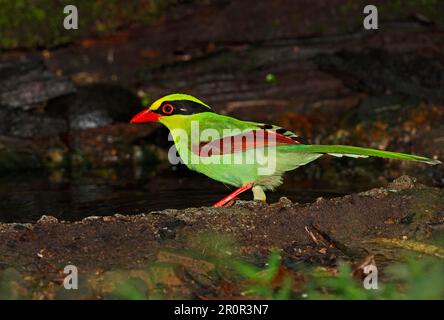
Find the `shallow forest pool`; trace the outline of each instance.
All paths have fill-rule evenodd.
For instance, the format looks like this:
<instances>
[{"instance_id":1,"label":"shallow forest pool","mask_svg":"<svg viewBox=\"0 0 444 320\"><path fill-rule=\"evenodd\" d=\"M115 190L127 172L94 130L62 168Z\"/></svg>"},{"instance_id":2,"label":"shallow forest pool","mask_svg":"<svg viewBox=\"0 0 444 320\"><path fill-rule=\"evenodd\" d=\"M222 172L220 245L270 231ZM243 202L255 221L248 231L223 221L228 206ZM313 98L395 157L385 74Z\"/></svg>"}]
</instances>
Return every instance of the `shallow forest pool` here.
<instances>
[{"instance_id":1,"label":"shallow forest pool","mask_svg":"<svg viewBox=\"0 0 444 320\"><path fill-rule=\"evenodd\" d=\"M170 208L181 209L192 207L210 206L221 198L229 194L231 189L204 176L190 172L180 173L168 170L157 175L137 177L130 171L126 171L99 176L91 174L78 177L71 177L63 172L10 174L0 177L0 221L23 223L36 221L43 215L51 215L63 220L75 221L90 216L112 215L117 213L128 215L144 213ZM319 197L330 198L346 194L348 190L330 190L322 186L316 186L308 188L301 182L299 186L293 182L286 183L275 192L268 192L268 202L275 202L281 197L285 196L294 201L304 203L315 201ZM252 198L249 191L239 197L247 201Z\"/></svg>"}]
</instances>

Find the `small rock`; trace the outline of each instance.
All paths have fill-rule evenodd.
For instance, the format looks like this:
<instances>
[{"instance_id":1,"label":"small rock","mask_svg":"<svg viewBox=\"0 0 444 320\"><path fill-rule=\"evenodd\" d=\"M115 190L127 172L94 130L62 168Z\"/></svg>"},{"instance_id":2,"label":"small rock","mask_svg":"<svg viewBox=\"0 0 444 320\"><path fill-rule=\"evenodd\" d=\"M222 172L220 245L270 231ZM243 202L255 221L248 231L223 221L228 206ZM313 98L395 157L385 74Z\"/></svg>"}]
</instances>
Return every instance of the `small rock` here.
<instances>
[{"instance_id":1,"label":"small rock","mask_svg":"<svg viewBox=\"0 0 444 320\"><path fill-rule=\"evenodd\" d=\"M52 100L47 109L58 114L65 112L71 130L82 130L103 127L118 122L123 122L127 123L133 115L140 111L140 102L136 95L129 90L119 86L113 85L98 84L78 88L76 93L57 99Z\"/></svg>"},{"instance_id":2,"label":"small rock","mask_svg":"<svg viewBox=\"0 0 444 320\"><path fill-rule=\"evenodd\" d=\"M59 223L59 221L56 217L52 216L42 215L40 219L36 222L39 224L52 224Z\"/></svg>"},{"instance_id":3,"label":"small rock","mask_svg":"<svg viewBox=\"0 0 444 320\"><path fill-rule=\"evenodd\" d=\"M113 217L117 219L117 220L121 220L128 221L130 220L130 217L125 215L119 214L117 213L116 215L115 213Z\"/></svg>"},{"instance_id":4,"label":"small rock","mask_svg":"<svg viewBox=\"0 0 444 320\"><path fill-rule=\"evenodd\" d=\"M28 223L13 223L13 227L15 230L19 230L32 229L32 224Z\"/></svg>"},{"instance_id":5,"label":"small rock","mask_svg":"<svg viewBox=\"0 0 444 320\"><path fill-rule=\"evenodd\" d=\"M82 221L83 222L97 221L98 220L102 218L99 216L88 216L90 217L83 218Z\"/></svg>"},{"instance_id":6,"label":"small rock","mask_svg":"<svg viewBox=\"0 0 444 320\"><path fill-rule=\"evenodd\" d=\"M280 197L279 201L278 203L283 206L290 206L294 203L291 200L286 197Z\"/></svg>"},{"instance_id":7,"label":"small rock","mask_svg":"<svg viewBox=\"0 0 444 320\"><path fill-rule=\"evenodd\" d=\"M394 181L388 184L387 189L392 190L400 191L403 190L412 189L415 187L416 183L416 179L406 175L404 175L394 180Z\"/></svg>"},{"instance_id":8,"label":"small rock","mask_svg":"<svg viewBox=\"0 0 444 320\"><path fill-rule=\"evenodd\" d=\"M384 188L376 188L367 191L361 192L357 195L362 196L374 197L376 199L381 199L387 196L389 192L390 191Z\"/></svg>"},{"instance_id":9,"label":"small rock","mask_svg":"<svg viewBox=\"0 0 444 320\"><path fill-rule=\"evenodd\" d=\"M318 197L315 202L316 203L320 203L325 199L322 197Z\"/></svg>"}]
</instances>

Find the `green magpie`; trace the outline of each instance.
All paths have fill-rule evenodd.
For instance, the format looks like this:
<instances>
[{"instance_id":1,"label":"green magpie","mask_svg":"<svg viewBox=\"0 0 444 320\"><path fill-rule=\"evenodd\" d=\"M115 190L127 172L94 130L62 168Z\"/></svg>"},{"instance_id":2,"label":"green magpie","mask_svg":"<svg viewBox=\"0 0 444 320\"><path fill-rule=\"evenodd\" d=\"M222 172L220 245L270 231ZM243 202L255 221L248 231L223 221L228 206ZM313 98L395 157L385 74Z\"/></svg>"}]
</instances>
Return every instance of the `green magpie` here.
<instances>
[{"instance_id":1,"label":"green magpie","mask_svg":"<svg viewBox=\"0 0 444 320\"><path fill-rule=\"evenodd\" d=\"M304 144L299 136L294 133L279 126L241 120L214 112L208 105L193 96L185 94L170 94L157 100L147 109L134 116L130 123L159 122L166 126L169 130L179 155L189 169L199 172L213 179L239 188L231 194L214 204L215 207L231 205L239 194L247 190L252 189L254 200L266 200L265 191L274 189L282 184L284 173L309 163L324 155L339 157L365 158L370 156L421 162L433 165L442 163L437 160L415 155L344 145L316 145Z\"/></svg>"}]
</instances>

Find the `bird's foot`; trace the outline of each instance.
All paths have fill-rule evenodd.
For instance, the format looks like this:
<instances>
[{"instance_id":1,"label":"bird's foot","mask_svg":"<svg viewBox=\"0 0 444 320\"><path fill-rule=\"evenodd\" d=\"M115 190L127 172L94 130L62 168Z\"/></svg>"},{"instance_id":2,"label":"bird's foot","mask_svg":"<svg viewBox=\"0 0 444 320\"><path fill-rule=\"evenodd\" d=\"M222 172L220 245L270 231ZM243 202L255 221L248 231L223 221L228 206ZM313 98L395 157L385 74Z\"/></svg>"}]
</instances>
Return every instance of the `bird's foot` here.
<instances>
[{"instance_id":1,"label":"bird's foot","mask_svg":"<svg viewBox=\"0 0 444 320\"><path fill-rule=\"evenodd\" d=\"M238 200L240 200L240 198L236 197L232 199L231 199L224 203L219 203L219 202L213 205L212 207L229 207L233 205L234 205L234 203Z\"/></svg>"},{"instance_id":2,"label":"bird's foot","mask_svg":"<svg viewBox=\"0 0 444 320\"><path fill-rule=\"evenodd\" d=\"M229 201L224 205L222 206L225 207L230 207L237 201L241 199L237 197L236 197L234 198Z\"/></svg>"},{"instance_id":3,"label":"bird's foot","mask_svg":"<svg viewBox=\"0 0 444 320\"><path fill-rule=\"evenodd\" d=\"M238 201L237 195L253 187L253 184L251 183L239 188L229 195L225 197L213 205L213 207L224 207L231 206L237 199Z\"/></svg>"}]
</instances>

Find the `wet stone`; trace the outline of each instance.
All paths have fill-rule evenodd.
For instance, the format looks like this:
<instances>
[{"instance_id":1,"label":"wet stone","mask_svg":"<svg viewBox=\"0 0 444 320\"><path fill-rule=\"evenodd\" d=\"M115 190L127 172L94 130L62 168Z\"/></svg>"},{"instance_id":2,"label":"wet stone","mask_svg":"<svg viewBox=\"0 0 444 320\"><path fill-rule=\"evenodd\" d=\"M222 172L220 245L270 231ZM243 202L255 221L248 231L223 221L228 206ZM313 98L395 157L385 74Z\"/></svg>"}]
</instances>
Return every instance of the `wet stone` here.
<instances>
[{"instance_id":1,"label":"wet stone","mask_svg":"<svg viewBox=\"0 0 444 320\"><path fill-rule=\"evenodd\" d=\"M410 97L415 99L422 98L435 102L444 102L444 91L441 89L444 85L444 62L441 56L431 57L424 57L413 54L404 54L392 53L382 49L373 49L363 52L356 52L342 51L332 55L319 55L315 60L321 69L342 78L347 86L377 95L385 94L388 92L406 97Z\"/></svg>"},{"instance_id":2,"label":"wet stone","mask_svg":"<svg viewBox=\"0 0 444 320\"><path fill-rule=\"evenodd\" d=\"M24 61L18 60L12 60L0 61L0 106L6 108L26 110L36 108L40 104L49 100L75 91L75 87L71 81L65 77L57 76L49 70L46 67L40 58L31 58Z\"/></svg>"},{"instance_id":3,"label":"wet stone","mask_svg":"<svg viewBox=\"0 0 444 320\"><path fill-rule=\"evenodd\" d=\"M120 122L128 123L132 117L140 110L140 102L136 95L129 90L117 85L99 84L79 87L76 93L51 101L48 106L48 110L52 113L65 113L69 121L70 130L82 130L103 127L113 123Z\"/></svg>"}]
</instances>

